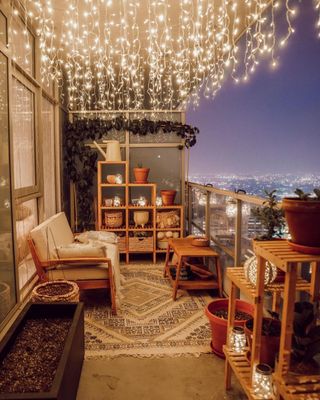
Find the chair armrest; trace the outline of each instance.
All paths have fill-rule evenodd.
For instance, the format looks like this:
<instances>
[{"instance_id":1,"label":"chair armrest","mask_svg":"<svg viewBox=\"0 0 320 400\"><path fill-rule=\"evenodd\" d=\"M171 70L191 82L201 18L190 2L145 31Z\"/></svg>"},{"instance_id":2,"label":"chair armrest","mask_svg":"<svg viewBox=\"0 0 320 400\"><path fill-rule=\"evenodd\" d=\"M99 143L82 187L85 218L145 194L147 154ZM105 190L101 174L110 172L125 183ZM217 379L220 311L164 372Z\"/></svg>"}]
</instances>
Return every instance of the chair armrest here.
<instances>
[{"instance_id":1,"label":"chair armrest","mask_svg":"<svg viewBox=\"0 0 320 400\"><path fill-rule=\"evenodd\" d=\"M86 264L96 264L107 263L110 267L111 265L111 261L109 258L103 257L81 257L77 258L68 258L50 259L44 263L43 262L43 266L48 267L59 264L71 264L75 263L77 264L81 263Z\"/></svg>"}]
</instances>

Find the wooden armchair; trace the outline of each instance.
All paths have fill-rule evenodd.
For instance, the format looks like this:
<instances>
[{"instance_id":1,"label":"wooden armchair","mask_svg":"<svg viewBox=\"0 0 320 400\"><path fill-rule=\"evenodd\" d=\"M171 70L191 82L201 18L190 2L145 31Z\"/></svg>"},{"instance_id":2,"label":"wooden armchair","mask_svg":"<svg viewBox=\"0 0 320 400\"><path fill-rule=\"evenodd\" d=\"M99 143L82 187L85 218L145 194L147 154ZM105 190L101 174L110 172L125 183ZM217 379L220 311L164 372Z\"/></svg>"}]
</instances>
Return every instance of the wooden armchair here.
<instances>
[{"instance_id":1,"label":"wooden armchair","mask_svg":"<svg viewBox=\"0 0 320 400\"><path fill-rule=\"evenodd\" d=\"M31 232L28 238L28 242L30 250L40 282L44 282L50 280L63 279L75 281L81 290L90 289L106 288L110 290L112 312L116 314L116 290L114 280L113 267L110 259L105 257L85 257L63 258L56 258L52 257L51 253L47 252L48 256L44 257L44 251L42 242L45 237L41 231L50 227L50 220L53 219L51 235L55 235L56 231L61 232L61 228L70 228L64 213L60 213L46 221L33 230ZM65 234L57 235L57 239L58 245L64 244L61 242L71 241L70 231L72 236L72 241L74 241L71 230ZM40 249L36 246L38 241ZM50 246L50 243L46 243L46 246Z\"/></svg>"}]
</instances>

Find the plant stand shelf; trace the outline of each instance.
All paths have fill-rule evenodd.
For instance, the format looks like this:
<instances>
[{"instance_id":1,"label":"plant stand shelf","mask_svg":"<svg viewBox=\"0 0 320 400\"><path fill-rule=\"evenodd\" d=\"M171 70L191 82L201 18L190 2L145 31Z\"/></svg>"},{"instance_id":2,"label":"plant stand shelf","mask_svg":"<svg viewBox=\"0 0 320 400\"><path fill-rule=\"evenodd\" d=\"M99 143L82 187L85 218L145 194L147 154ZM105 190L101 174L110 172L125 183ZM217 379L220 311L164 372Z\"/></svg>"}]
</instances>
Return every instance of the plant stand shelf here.
<instances>
[{"instance_id":1,"label":"plant stand shelf","mask_svg":"<svg viewBox=\"0 0 320 400\"><path fill-rule=\"evenodd\" d=\"M254 288L244 277L243 268L227 268L227 276L231 281L231 290L229 302L228 323L228 332L234 324L235 306L237 288L251 298L255 304L254 325L251 354L251 362L249 366L249 372L240 373L241 367L246 365L240 355L236 355L228 349L229 339L224 349L226 355L225 376L226 389L230 389L231 375L232 370L250 399L254 398L251 389L252 376L254 366L259 363L262 329L264 291L267 290L271 292L274 298L273 309L278 311L279 297L283 292L283 308L282 315L279 359L274 376L274 381L276 385L278 396L286 400L315 399L320 399L320 375L314 376L299 375L293 377L289 375L291 346L293 330L293 315L296 291L304 291L309 293L312 301L319 300L320 270L320 256L310 255L299 253L291 249L287 241L283 240L274 241L254 241L253 246L257 259L257 284ZM285 273L285 281L281 283L274 283L265 287L264 283L265 265L268 260ZM311 264L311 279L310 283L298 276L299 267L302 262ZM243 359L246 360L244 353Z\"/></svg>"}]
</instances>

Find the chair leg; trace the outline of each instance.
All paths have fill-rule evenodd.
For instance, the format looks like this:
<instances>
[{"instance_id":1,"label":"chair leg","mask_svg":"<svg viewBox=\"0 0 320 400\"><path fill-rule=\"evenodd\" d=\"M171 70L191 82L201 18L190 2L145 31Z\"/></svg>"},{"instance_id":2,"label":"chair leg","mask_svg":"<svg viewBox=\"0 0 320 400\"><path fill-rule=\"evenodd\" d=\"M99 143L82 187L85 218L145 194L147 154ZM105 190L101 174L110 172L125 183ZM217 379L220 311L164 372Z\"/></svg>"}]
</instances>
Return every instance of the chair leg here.
<instances>
[{"instance_id":1,"label":"chair leg","mask_svg":"<svg viewBox=\"0 0 320 400\"><path fill-rule=\"evenodd\" d=\"M108 262L108 270L109 274L110 290L111 302L112 314L116 315L117 314L116 305L116 291L114 282L113 271L112 267L111 262Z\"/></svg>"}]
</instances>

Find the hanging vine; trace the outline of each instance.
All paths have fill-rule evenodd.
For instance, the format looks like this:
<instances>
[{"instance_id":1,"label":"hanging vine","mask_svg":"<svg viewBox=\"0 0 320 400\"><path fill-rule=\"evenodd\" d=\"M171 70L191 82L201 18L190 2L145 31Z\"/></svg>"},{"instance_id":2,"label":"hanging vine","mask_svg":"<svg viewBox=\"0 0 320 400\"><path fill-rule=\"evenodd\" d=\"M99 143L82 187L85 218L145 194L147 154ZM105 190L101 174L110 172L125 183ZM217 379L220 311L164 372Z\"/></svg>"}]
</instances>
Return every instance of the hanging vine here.
<instances>
[{"instance_id":1,"label":"hanging vine","mask_svg":"<svg viewBox=\"0 0 320 400\"><path fill-rule=\"evenodd\" d=\"M66 176L75 183L77 192L77 203L79 214L79 227L81 230L88 229L93 218L94 212L94 197L91 191L96 173L98 154L85 144L89 141L98 140L103 138L107 138L109 132L113 130L122 131L128 131L135 135L147 136L147 134L174 133L184 139L186 148L193 147L196 143L196 137L199 132L198 128L188 125L176 122L168 121L154 121L145 119L135 120L128 120L122 117L118 117L112 120L96 119L83 119L67 124L64 139L64 167Z\"/></svg>"}]
</instances>

